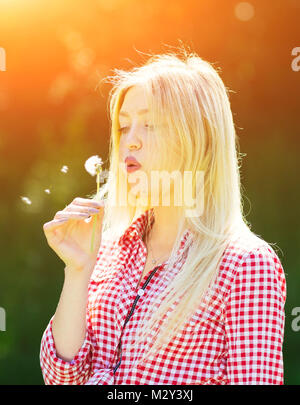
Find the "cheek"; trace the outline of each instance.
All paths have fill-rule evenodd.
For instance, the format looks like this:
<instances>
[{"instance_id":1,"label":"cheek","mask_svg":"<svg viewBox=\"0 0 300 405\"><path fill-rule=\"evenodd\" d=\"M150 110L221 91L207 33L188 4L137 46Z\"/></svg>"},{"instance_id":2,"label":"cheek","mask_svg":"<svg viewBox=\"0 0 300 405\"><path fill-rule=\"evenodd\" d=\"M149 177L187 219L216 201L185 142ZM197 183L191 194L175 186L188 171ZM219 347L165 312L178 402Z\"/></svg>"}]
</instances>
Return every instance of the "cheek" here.
<instances>
[{"instance_id":1,"label":"cheek","mask_svg":"<svg viewBox=\"0 0 300 405\"><path fill-rule=\"evenodd\" d=\"M126 158L126 153L125 144L123 140L121 139L120 138L119 145L119 162L124 162L125 156Z\"/></svg>"},{"instance_id":2,"label":"cheek","mask_svg":"<svg viewBox=\"0 0 300 405\"><path fill-rule=\"evenodd\" d=\"M122 136L123 135L120 135L119 142L119 150L120 152L123 151L124 147L124 140Z\"/></svg>"}]
</instances>

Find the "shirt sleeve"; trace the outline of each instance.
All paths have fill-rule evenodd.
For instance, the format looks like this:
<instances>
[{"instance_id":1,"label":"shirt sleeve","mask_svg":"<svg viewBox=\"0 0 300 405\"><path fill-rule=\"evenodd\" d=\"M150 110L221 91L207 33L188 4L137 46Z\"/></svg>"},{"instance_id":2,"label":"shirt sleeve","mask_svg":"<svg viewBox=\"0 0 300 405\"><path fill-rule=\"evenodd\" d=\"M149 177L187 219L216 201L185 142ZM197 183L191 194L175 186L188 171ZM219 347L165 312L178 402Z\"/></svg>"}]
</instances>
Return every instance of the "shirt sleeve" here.
<instances>
[{"instance_id":1,"label":"shirt sleeve","mask_svg":"<svg viewBox=\"0 0 300 405\"><path fill-rule=\"evenodd\" d=\"M91 343L88 330L87 330L84 342L72 361L69 362L62 359L57 356L52 331L53 316L42 336L40 352L40 363L45 384L48 385L78 385L85 384L89 377L91 361Z\"/></svg>"},{"instance_id":2,"label":"shirt sleeve","mask_svg":"<svg viewBox=\"0 0 300 405\"><path fill-rule=\"evenodd\" d=\"M286 288L284 272L281 264L274 250L270 247L261 246L253 250L245 256L235 275L228 297L225 313L225 327L228 347L227 370L228 384L233 385L260 385L283 384L283 363L282 350L285 318L284 307L286 296Z\"/></svg>"},{"instance_id":3,"label":"shirt sleeve","mask_svg":"<svg viewBox=\"0 0 300 405\"><path fill-rule=\"evenodd\" d=\"M87 329L84 342L72 361L69 362L62 359L57 356L52 330L53 320L54 316L50 319L49 323L42 336L40 350L40 364L44 381L48 385L82 385L94 383L97 384L101 380L103 385L113 380L111 368L99 368L96 373L93 366L93 354L96 350L90 313L87 307L86 316L86 321ZM104 231L97 256L96 263L101 259L102 263L102 267L113 264L113 255L115 251L115 245L118 239L112 241L106 239ZM88 301L90 296L97 288L98 284L93 282L97 277L99 268L95 265L90 281L88 289Z\"/></svg>"}]
</instances>

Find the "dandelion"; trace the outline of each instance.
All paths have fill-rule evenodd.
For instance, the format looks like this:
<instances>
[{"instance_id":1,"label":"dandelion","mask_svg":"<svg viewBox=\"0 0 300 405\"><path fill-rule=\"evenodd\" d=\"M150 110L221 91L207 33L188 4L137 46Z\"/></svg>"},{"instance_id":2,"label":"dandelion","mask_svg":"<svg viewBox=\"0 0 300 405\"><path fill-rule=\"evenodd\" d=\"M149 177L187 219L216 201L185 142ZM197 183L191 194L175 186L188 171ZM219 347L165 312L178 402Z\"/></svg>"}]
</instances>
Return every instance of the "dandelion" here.
<instances>
[{"instance_id":1,"label":"dandelion","mask_svg":"<svg viewBox=\"0 0 300 405\"><path fill-rule=\"evenodd\" d=\"M31 205L32 204L31 200L27 197L21 196L22 201L28 205Z\"/></svg>"},{"instance_id":2,"label":"dandelion","mask_svg":"<svg viewBox=\"0 0 300 405\"><path fill-rule=\"evenodd\" d=\"M101 167L103 164L103 162L101 158L97 155L94 156L91 156L91 157L87 159L84 165L87 172L93 176L95 176L99 170L99 167L101 172Z\"/></svg>"},{"instance_id":3,"label":"dandelion","mask_svg":"<svg viewBox=\"0 0 300 405\"><path fill-rule=\"evenodd\" d=\"M50 190L48 189L43 190L46 192L44 193L50 194Z\"/></svg>"},{"instance_id":4,"label":"dandelion","mask_svg":"<svg viewBox=\"0 0 300 405\"><path fill-rule=\"evenodd\" d=\"M99 192L100 174L102 170L102 166L103 162L101 158L97 155L93 155L95 156L92 156L86 160L84 166L86 170L89 174L93 176L97 176L96 180L97 184L97 196ZM94 218L93 230L91 244L91 253L93 250L93 246L95 230L97 220L95 219Z\"/></svg>"},{"instance_id":5,"label":"dandelion","mask_svg":"<svg viewBox=\"0 0 300 405\"><path fill-rule=\"evenodd\" d=\"M61 172L66 173L67 173L68 169L68 168L69 167L64 165L61 170Z\"/></svg>"}]
</instances>

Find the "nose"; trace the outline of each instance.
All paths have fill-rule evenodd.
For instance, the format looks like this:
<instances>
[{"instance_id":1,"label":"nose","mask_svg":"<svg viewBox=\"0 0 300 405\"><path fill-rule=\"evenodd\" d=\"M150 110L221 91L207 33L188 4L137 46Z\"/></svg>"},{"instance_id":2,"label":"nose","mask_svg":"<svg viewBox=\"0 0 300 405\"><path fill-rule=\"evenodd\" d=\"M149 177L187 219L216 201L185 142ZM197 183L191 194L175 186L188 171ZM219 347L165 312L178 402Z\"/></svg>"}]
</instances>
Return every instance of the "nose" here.
<instances>
[{"instance_id":1,"label":"nose","mask_svg":"<svg viewBox=\"0 0 300 405\"><path fill-rule=\"evenodd\" d=\"M130 132L128 134L127 141L126 139L127 148L130 150L137 150L141 148L142 144L140 139L137 135L137 130L134 128L132 128Z\"/></svg>"},{"instance_id":2,"label":"nose","mask_svg":"<svg viewBox=\"0 0 300 405\"><path fill-rule=\"evenodd\" d=\"M131 150L139 150L141 146L140 145L140 144L135 143L131 143L129 144L128 145L128 149Z\"/></svg>"}]
</instances>

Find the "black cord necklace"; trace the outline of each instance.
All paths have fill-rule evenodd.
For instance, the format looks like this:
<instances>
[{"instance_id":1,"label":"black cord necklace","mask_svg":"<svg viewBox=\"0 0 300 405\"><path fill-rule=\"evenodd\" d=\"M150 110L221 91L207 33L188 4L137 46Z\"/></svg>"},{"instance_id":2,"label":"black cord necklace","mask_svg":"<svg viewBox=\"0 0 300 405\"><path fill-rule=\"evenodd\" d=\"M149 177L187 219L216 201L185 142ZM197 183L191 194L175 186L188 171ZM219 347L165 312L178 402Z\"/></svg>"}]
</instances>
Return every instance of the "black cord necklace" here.
<instances>
[{"instance_id":1,"label":"black cord necklace","mask_svg":"<svg viewBox=\"0 0 300 405\"><path fill-rule=\"evenodd\" d=\"M156 266L151 272L149 276L147 278L143 286L138 290L137 295L135 299L127 317L125 321L123 326L122 331L117 350L119 349L120 353L121 353L120 358L118 362L114 368L113 372L115 373L120 365L121 363L122 357L121 339L124 329L125 326L129 320L133 313L137 303L139 299L144 293L144 291L151 279L157 270L160 266Z\"/></svg>"}]
</instances>

